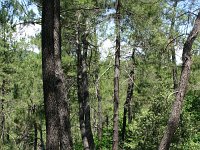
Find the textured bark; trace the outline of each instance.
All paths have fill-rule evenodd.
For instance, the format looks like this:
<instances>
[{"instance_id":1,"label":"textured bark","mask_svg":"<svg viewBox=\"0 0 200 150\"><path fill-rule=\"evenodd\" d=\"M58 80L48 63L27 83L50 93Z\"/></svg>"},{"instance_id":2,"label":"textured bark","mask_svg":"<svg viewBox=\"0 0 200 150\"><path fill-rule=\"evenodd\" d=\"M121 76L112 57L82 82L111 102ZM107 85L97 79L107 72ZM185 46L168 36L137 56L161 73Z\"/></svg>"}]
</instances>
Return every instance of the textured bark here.
<instances>
[{"instance_id":1,"label":"textured bark","mask_svg":"<svg viewBox=\"0 0 200 150\"><path fill-rule=\"evenodd\" d=\"M126 132L127 116L127 112L128 114L128 122L131 123L132 119L131 106L131 102L133 93L134 83L134 57L135 50L133 50L132 57L132 61L131 70L129 76L128 84L127 93L126 100L124 104L124 111L123 118L122 133L122 141L124 141Z\"/></svg>"},{"instance_id":2,"label":"textured bark","mask_svg":"<svg viewBox=\"0 0 200 150\"><path fill-rule=\"evenodd\" d=\"M54 54L54 39L53 35L54 31L54 14L53 16L54 10L54 0L50 0L50 1L45 0L43 1L42 20L42 60L43 80L44 101L45 106L46 124L46 146L47 150L58 150L59 148L59 123L58 110L55 91L55 75Z\"/></svg>"},{"instance_id":3,"label":"textured bark","mask_svg":"<svg viewBox=\"0 0 200 150\"><path fill-rule=\"evenodd\" d=\"M69 104L67 100L66 90L65 83L66 83L65 80L64 74L62 69L61 60L61 37L60 18L60 0L54 0L54 49L55 69L55 86L56 98L58 106L58 111L60 123L60 132L59 137L60 135L60 149L63 150L67 149L70 150L72 149L73 141L72 143L70 120Z\"/></svg>"},{"instance_id":4,"label":"textured bark","mask_svg":"<svg viewBox=\"0 0 200 150\"><path fill-rule=\"evenodd\" d=\"M88 69L87 64L87 53L89 44L87 40L87 33L85 32L82 38L83 47L82 64L82 74L83 90L83 100L85 104L84 103L85 109L84 107L85 111L85 119L86 135L88 139L89 145L89 146L91 150L95 149L95 146L92 132L91 125L90 116L90 112L89 95L88 78L87 67Z\"/></svg>"},{"instance_id":5,"label":"textured bark","mask_svg":"<svg viewBox=\"0 0 200 150\"><path fill-rule=\"evenodd\" d=\"M87 33L84 31L86 30L85 27L83 29L79 24L81 20L82 22L82 18L81 14L78 14L77 33L77 78L78 93L79 109L79 117L80 127L83 144L85 150L94 150L95 148L95 146L92 131L91 129L90 114L89 95L88 86L87 63L86 64L87 58L88 45L87 38ZM83 33L82 37L80 37L80 34ZM85 25L85 21L83 19L83 21Z\"/></svg>"},{"instance_id":6,"label":"textured bark","mask_svg":"<svg viewBox=\"0 0 200 150\"><path fill-rule=\"evenodd\" d=\"M0 111L1 115L0 113L1 117L0 119L1 121L1 131L0 129L1 133L0 132L1 135L0 136L2 140L3 145L5 142L5 120L4 107L4 103L5 89L5 84L6 82L3 78L1 89L2 99L0 101L1 113Z\"/></svg>"},{"instance_id":7,"label":"textured bark","mask_svg":"<svg viewBox=\"0 0 200 150\"><path fill-rule=\"evenodd\" d=\"M66 93L64 76L61 65L61 43L60 20L60 0L53 0L49 1L45 0L43 1L42 22L42 49L43 79L44 99L45 107L46 123L47 139L46 146L48 150L65 149L72 149L72 141L70 129L69 113L68 104L66 100Z\"/></svg>"},{"instance_id":8,"label":"textured bark","mask_svg":"<svg viewBox=\"0 0 200 150\"><path fill-rule=\"evenodd\" d=\"M113 150L117 150L118 148L119 139L118 132L119 129L118 124L119 116L118 112L119 106L119 85L120 65L120 0L117 0L116 3L116 9L115 22L116 38L116 42L115 59L114 76L114 107L113 124L113 143L112 148Z\"/></svg>"},{"instance_id":9,"label":"textured bark","mask_svg":"<svg viewBox=\"0 0 200 150\"><path fill-rule=\"evenodd\" d=\"M168 121L168 124L163 137L160 144L159 149L160 150L169 150L172 138L178 126L180 119L181 110L183 105L183 100L185 95L188 82L190 74L190 70L192 62L192 56L191 51L193 43L197 36L199 32L200 28L200 12L199 12L193 28L184 44L182 58L183 63L182 65L182 69L180 81L176 96L175 101L173 105L172 110L170 117Z\"/></svg>"},{"instance_id":10,"label":"textured bark","mask_svg":"<svg viewBox=\"0 0 200 150\"><path fill-rule=\"evenodd\" d=\"M76 34L77 38L77 88L78 88L77 92L79 104L79 117L80 129L83 143L84 149L85 150L89 150L89 144L86 134L85 123L84 116L85 112L84 109L85 107L83 101L82 92L83 94L82 88L83 90L82 83L82 60L81 51L80 34L80 30L79 23L80 15L78 15L77 32L77 36Z\"/></svg>"}]
</instances>

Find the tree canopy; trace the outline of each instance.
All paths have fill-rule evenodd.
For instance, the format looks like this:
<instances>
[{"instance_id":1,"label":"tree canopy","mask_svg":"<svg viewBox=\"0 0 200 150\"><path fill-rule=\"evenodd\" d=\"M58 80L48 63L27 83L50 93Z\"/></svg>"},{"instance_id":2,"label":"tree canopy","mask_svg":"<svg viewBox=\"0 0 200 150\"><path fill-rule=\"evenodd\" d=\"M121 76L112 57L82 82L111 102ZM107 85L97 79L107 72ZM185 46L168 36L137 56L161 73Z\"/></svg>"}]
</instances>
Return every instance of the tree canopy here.
<instances>
[{"instance_id":1,"label":"tree canopy","mask_svg":"<svg viewBox=\"0 0 200 150\"><path fill-rule=\"evenodd\" d=\"M198 150L200 146L200 80L199 76L200 70L200 47L198 33L200 29L200 0L194 0L80 0L73 0L69 1L61 0L1 0L0 5L0 139L0 149L5 150L21 149L28 150L32 149L37 150L53 149L96 150L118 149L133 150L169 150ZM28 34L35 31L33 35Z\"/></svg>"}]
</instances>

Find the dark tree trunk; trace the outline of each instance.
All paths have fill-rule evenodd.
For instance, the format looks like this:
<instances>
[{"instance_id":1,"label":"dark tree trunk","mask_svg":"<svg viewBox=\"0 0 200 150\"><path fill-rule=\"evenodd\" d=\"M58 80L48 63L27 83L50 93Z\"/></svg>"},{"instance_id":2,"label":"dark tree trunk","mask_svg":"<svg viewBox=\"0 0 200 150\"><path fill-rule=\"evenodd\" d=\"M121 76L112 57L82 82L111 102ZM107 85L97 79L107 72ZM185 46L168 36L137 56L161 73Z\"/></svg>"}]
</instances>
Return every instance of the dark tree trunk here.
<instances>
[{"instance_id":1,"label":"dark tree trunk","mask_svg":"<svg viewBox=\"0 0 200 150\"><path fill-rule=\"evenodd\" d=\"M85 150L89 150L89 142L86 135L85 123L85 119L84 118L85 112L84 108L85 108L83 100L83 93L82 89L83 91L82 78L82 57L81 50L80 33L80 28L79 24L80 18L81 15L79 13L78 17L77 30L76 37L77 35L77 88L78 88L77 92L79 104L79 117L80 129L83 143L84 149Z\"/></svg>"},{"instance_id":2,"label":"dark tree trunk","mask_svg":"<svg viewBox=\"0 0 200 150\"><path fill-rule=\"evenodd\" d=\"M38 150L37 149L38 144L36 143L38 143L37 140L38 139L37 134L38 136L37 131L38 133L37 127L37 123L35 121L34 126L34 150Z\"/></svg>"},{"instance_id":3,"label":"dark tree trunk","mask_svg":"<svg viewBox=\"0 0 200 150\"><path fill-rule=\"evenodd\" d=\"M45 0L43 1L42 20L42 60L43 80L44 100L45 107L46 123L46 148L49 150L58 150L59 148L59 123L58 110L55 91L55 75L54 54L54 4L54 0Z\"/></svg>"},{"instance_id":4,"label":"dark tree trunk","mask_svg":"<svg viewBox=\"0 0 200 150\"><path fill-rule=\"evenodd\" d=\"M88 71L87 62L87 53L89 44L87 40L87 33L85 32L82 38L83 47L83 51L82 66L82 73L83 89L83 100L85 104L84 103L85 109L84 107L85 111L85 119L86 135L88 139L90 149L93 150L95 149L95 147L92 131L91 127L90 114L90 110L89 97L88 76L87 69Z\"/></svg>"},{"instance_id":5,"label":"dark tree trunk","mask_svg":"<svg viewBox=\"0 0 200 150\"><path fill-rule=\"evenodd\" d=\"M69 113L68 104L66 100L66 93L64 76L61 65L61 43L60 20L60 0L49 0L51 1L43 0L42 23L42 54L43 74L43 78L44 100L45 105L46 125L46 129L47 135L46 146L48 150L52 149L53 150L60 149L72 149L72 141L70 129Z\"/></svg>"},{"instance_id":6,"label":"dark tree trunk","mask_svg":"<svg viewBox=\"0 0 200 150\"><path fill-rule=\"evenodd\" d=\"M5 85L6 81L4 80L3 79L1 89L2 99L0 101L1 113L0 111L1 115L0 113L1 117L0 120L1 118L1 134L0 132L1 135L0 136L2 140L3 145L5 142L5 120L4 107L4 103L5 89Z\"/></svg>"},{"instance_id":7,"label":"dark tree trunk","mask_svg":"<svg viewBox=\"0 0 200 150\"><path fill-rule=\"evenodd\" d=\"M10 133L10 127L7 127L7 129L6 138L8 143L10 140L10 135L9 137Z\"/></svg>"},{"instance_id":8,"label":"dark tree trunk","mask_svg":"<svg viewBox=\"0 0 200 150\"><path fill-rule=\"evenodd\" d=\"M87 61L87 53L89 44L87 40L87 37L88 33L86 33L86 29L85 27L81 28L80 23L80 21L82 21L82 17L80 13L78 16L77 31L77 81L78 91L79 111L79 117L80 127L83 144L85 150L94 150L95 148L95 146L92 132L90 118L90 111L89 98L88 81L87 68L88 70ZM82 37L80 37L80 34L83 33ZM85 25L85 21L83 21L84 22Z\"/></svg>"},{"instance_id":9,"label":"dark tree trunk","mask_svg":"<svg viewBox=\"0 0 200 150\"><path fill-rule=\"evenodd\" d=\"M96 94L98 102L98 114L97 112L98 118L98 131L97 131L99 143L100 143L100 150L101 148L102 134L102 104L101 100L102 98L101 97L99 85L99 81L98 81L96 83ZM98 80L98 75L96 76L97 80Z\"/></svg>"},{"instance_id":10,"label":"dark tree trunk","mask_svg":"<svg viewBox=\"0 0 200 150\"><path fill-rule=\"evenodd\" d=\"M188 82L190 74L190 70L192 62L192 56L191 51L193 43L197 36L199 32L200 28L200 12L199 12L193 28L188 37L184 45L183 50L182 59L183 63L182 65L182 69L179 86L177 90L177 92L175 100L170 117L168 121L168 124L163 137L160 144L159 149L160 150L169 150L172 138L178 126L180 118L180 116L183 104L183 100L185 95Z\"/></svg>"},{"instance_id":11,"label":"dark tree trunk","mask_svg":"<svg viewBox=\"0 0 200 150\"><path fill-rule=\"evenodd\" d=\"M127 89L130 89L130 93L129 90L127 90L128 104L128 123L130 124L132 122L133 116L132 111L132 107L131 103L133 96L134 85L135 75L135 48L132 53L132 59L131 68L132 70L130 71L130 75L129 79L132 80L128 82L128 86L129 88ZM130 86L129 84L130 82Z\"/></svg>"},{"instance_id":12,"label":"dark tree trunk","mask_svg":"<svg viewBox=\"0 0 200 150\"><path fill-rule=\"evenodd\" d=\"M134 60L135 50L133 50L132 55L131 71L130 71L128 83L127 95L126 100L124 104L124 111L123 118L122 133L122 141L126 140L125 139L126 130L127 118L127 112L128 114L128 123L131 123L132 119L131 106L131 102L133 93L134 83Z\"/></svg>"},{"instance_id":13,"label":"dark tree trunk","mask_svg":"<svg viewBox=\"0 0 200 150\"><path fill-rule=\"evenodd\" d=\"M7 80L3 79L1 89L2 99L0 99L0 107L1 111L0 112L1 128L0 138L2 139L2 144L4 144L5 140L5 119L4 108L4 104L5 88L6 81ZM6 36L7 32L6 27L7 22L3 22L3 40L2 38L3 42L3 45L4 49L8 49L10 48L6 46L6 42L7 40Z\"/></svg>"},{"instance_id":14,"label":"dark tree trunk","mask_svg":"<svg viewBox=\"0 0 200 150\"><path fill-rule=\"evenodd\" d=\"M38 144L38 126L36 120L36 107L34 104L31 108L32 112L31 116L32 115L35 117L34 120L33 126L34 130L34 142L33 140L34 146L34 150L37 150Z\"/></svg>"},{"instance_id":15,"label":"dark tree trunk","mask_svg":"<svg viewBox=\"0 0 200 150\"><path fill-rule=\"evenodd\" d=\"M116 13L115 18L116 42L115 59L114 76L114 107L113 124L113 143L112 148L113 150L117 150L118 148L119 139L118 132L118 121L119 117L118 113L119 101L119 84L120 66L120 0L117 0L116 3Z\"/></svg>"},{"instance_id":16,"label":"dark tree trunk","mask_svg":"<svg viewBox=\"0 0 200 150\"><path fill-rule=\"evenodd\" d=\"M55 86L56 98L58 106L58 111L60 122L60 149L62 150L66 149L71 150L73 146L72 147L73 144L71 134L70 118L69 105L69 101L68 103L67 98L64 73L63 72L61 62L61 37L60 18L60 0L54 0L54 49L55 69Z\"/></svg>"}]
</instances>

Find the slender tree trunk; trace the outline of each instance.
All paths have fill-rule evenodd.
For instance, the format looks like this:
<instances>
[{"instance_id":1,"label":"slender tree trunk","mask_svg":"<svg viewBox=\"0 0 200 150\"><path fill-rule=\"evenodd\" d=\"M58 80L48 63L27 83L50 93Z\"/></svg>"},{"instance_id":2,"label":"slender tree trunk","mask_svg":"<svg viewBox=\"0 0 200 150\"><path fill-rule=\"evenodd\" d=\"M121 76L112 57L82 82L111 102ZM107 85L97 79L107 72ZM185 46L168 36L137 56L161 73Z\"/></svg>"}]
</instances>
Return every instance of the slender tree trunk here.
<instances>
[{"instance_id":1,"label":"slender tree trunk","mask_svg":"<svg viewBox=\"0 0 200 150\"><path fill-rule=\"evenodd\" d=\"M135 50L133 50L132 55L132 61L131 70L129 76L128 84L127 95L126 100L124 104L124 111L123 118L122 133L122 141L126 140L125 139L127 119L127 112L128 114L128 122L130 123L132 119L131 108L131 102L133 93L134 83L134 60Z\"/></svg>"},{"instance_id":2,"label":"slender tree trunk","mask_svg":"<svg viewBox=\"0 0 200 150\"><path fill-rule=\"evenodd\" d=\"M79 61L80 61L80 57L79 54L80 56L79 52L77 53L79 58L78 63L79 64L77 68L78 68L77 75L77 79L78 93L79 109L79 116L80 128L83 142L84 150L89 150L89 143L86 133L85 117L85 104L83 100L84 100L83 97L83 92L82 79L81 66L82 66ZM80 52L81 54L81 51Z\"/></svg>"},{"instance_id":3,"label":"slender tree trunk","mask_svg":"<svg viewBox=\"0 0 200 150\"><path fill-rule=\"evenodd\" d=\"M102 134L102 104L101 100L102 100L100 92L99 83L99 81L98 81L96 83L96 94L98 102L98 114L97 112L98 118L98 131L97 131L99 143L100 143L100 150L101 148ZM97 80L98 80L98 75L96 76Z\"/></svg>"},{"instance_id":4,"label":"slender tree trunk","mask_svg":"<svg viewBox=\"0 0 200 150\"><path fill-rule=\"evenodd\" d=\"M113 143L112 148L113 150L117 150L118 148L119 139L118 132L118 123L119 117L118 113L119 101L119 82L120 68L119 70L120 64L120 0L117 0L116 3L116 14L115 19L116 37L116 42L115 59L114 76L114 108L113 125Z\"/></svg>"},{"instance_id":5,"label":"slender tree trunk","mask_svg":"<svg viewBox=\"0 0 200 150\"><path fill-rule=\"evenodd\" d=\"M98 104L96 105L98 105L97 108L98 106L97 117L98 121L97 126L97 134L99 145L99 150L101 150L102 146L102 133L103 135L102 130L103 126L102 113L102 99L100 91L100 85L99 78L100 68L99 64L100 65L99 61L100 59L100 54L98 46L98 39L97 34L97 30L95 27L94 31L95 35L95 47L96 45L95 52L95 57L94 55L95 59L94 64L95 64L95 68L94 75L95 73L95 78L94 85L95 83L96 96ZM98 7L98 4L96 0L96 7Z\"/></svg>"},{"instance_id":6,"label":"slender tree trunk","mask_svg":"<svg viewBox=\"0 0 200 150\"><path fill-rule=\"evenodd\" d=\"M5 88L5 83L6 83L5 79L3 79L1 88L2 98L0 102L1 112L0 111L1 119L0 117L1 121L1 134L0 136L2 140L2 144L4 144L5 140L5 119L4 108L4 104ZM6 32L7 34L6 27L6 22L3 22L3 46L5 50L7 46L6 45Z\"/></svg>"},{"instance_id":7,"label":"slender tree trunk","mask_svg":"<svg viewBox=\"0 0 200 150\"><path fill-rule=\"evenodd\" d=\"M178 86L178 81L177 70L176 59L175 46L174 48L175 44L174 40L173 38L175 22L176 14L176 9L178 2L178 0L177 0L174 2L173 9L173 14L170 27L169 40L171 42L170 47L172 59L172 72L173 78L174 90L176 90Z\"/></svg>"},{"instance_id":8,"label":"slender tree trunk","mask_svg":"<svg viewBox=\"0 0 200 150\"><path fill-rule=\"evenodd\" d=\"M37 144L38 146L37 142L38 144L37 139L38 139L37 134L38 136L37 131L38 133L37 127L37 123L35 121L34 126L34 150L37 150Z\"/></svg>"},{"instance_id":9,"label":"slender tree trunk","mask_svg":"<svg viewBox=\"0 0 200 150\"><path fill-rule=\"evenodd\" d=\"M8 143L10 140L10 135L9 137L10 133L10 127L7 127L6 139Z\"/></svg>"},{"instance_id":10,"label":"slender tree trunk","mask_svg":"<svg viewBox=\"0 0 200 150\"><path fill-rule=\"evenodd\" d=\"M190 70L192 62L192 56L191 51L193 43L197 36L199 32L200 28L200 12L199 12L193 28L188 37L184 45L183 50L182 59L183 63L182 65L182 69L179 86L177 92L175 100L170 117L168 121L168 124L163 137L160 144L159 149L160 150L169 150L172 138L178 126L180 118L180 116L183 104L183 100L185 95L188 82L190 74Z\"/></svg>"},{"instance_id":11,"label":"slender tree trunk","mask_svg":"<svg viewBox=\"0 0 200 150\"><path fill-rule=\"evenodd\" d=\"M78 14L77 31L77 81L78 91L79 111L79 118L81 134L84 148L84 150L93 150L96 148L95 147L92 130L91 128L90 113L89 97L88 80L88 76L87 69L88 71L87 60L87 53L89 44L87 40L88 33L86 31L86 23L85 18L83 15L82 17L80 13ZM84 27L81 27L80 25L80 21L84 23ZM80 36L81 33L83 33L81 37Z\"/></svg>"},{"instance_id":12,"label":"slender tree trunk","mask_svg":"<svg viewBox=\"0 0 200 150\"><path fill-rule=\"evenodd\" d=\"M2 98L0 102L1 112L0 116L1 114L1 119L0 117L1 121L1 136L0 134L2 141L3 145L5 142L5 120L4 107L4 103L5 89L5 85L6 81L3 79L1 88Z\"/></svg>"},{"instance_id":13,"label":"slender tree trunk","mask_svg":"<svg viewBox=\"0 0 200 150\"><path fill-rule=\"evenodd\" d=\"M56 97L58 105L58 111L60 123L60 149L63 150L67 149L70 150L72 149L73 145L71 134L70 117L69 107L69 103L67 100L66 88L65 83L66 85L64 74L62 69L61 60L61 36L60 17L60 0L54 0L54 49L55 69L55 87Z\"/></svg>"},{"instance_id":14,"label":"slender tree trunk","mask_svg":"<svg viewBox=\"0 0 200 150\"><path fill-rule=\"evenodd\" d=\"M91 127L90 115L90 111L89 96L89 91L88 76L87 69L88 71L87 60L87 53L89 44L87 40L87 33L85 32L82 39L83 46L83 50L82 67L82 75L83 79L82 77L83 85L83 100L85 104L84 103L85 109L84 107L85 111L85 119L86 135L88 139L89 143L90 149L93 150L95 149L94 138L93 140L93 135Z\"/></svg>"},{"instance_id":15,"label":"slender tree trunk","mask_svg":"<svg viewBox=\"0 0 200 150\"><path fill-rule=\"evenodd\" d=\"M98 102L98 106L96 107L98 107L97 116L98 120L97 127L97 132L98 140L100 144L99 145L99 150L101 150L102 133L103 124L102 119L102 99L100 91L100 87L99 78L100 69L99 65L100 53L98 47L97 47L98 45L97 32L95 27L95 40L96 38L95 42L96 44L94 45L98 48L95 48L95 72L94 70L95 78L95 83L96 97Z\"/></svg>"},{"instance_id":16,"label":"slender tree trunk","mask_svg":"<svg viewBox=\"0 0 200 150\"><path fill-rule=\"evenodd\" d=\"M132 80L128 83L130 83L130 91L129 93L127 89L127 97L129 97L128 108L128 123L130 124L132 122L133 116L132 111L132 107L131 103L133 96L134 85L135 75L135 48L132 53L132 62L131 66L132 64L131 68L132 70L130 72L130 78L128 79Z\"/></svg>"},{"instance_id":17,"label":"slender tree trunk","mask_svg":"<svg viewBox=\"0 0 200 150\"><path fill-rule=\"evenodd\" d=\"M37 150L38 144L38 126L36 120L36 107L35 105L31 106L30 110L31 109L32 110L32 114L30 114L34 116L34 121L33 125L34 131L34 142L33 140L34 146L34 150Z\"/></svg>"},{"instance_id":18,"label":"slender tree trunk","mask_svg":"<svg viewBox=\"0 0 200 150\"><path fill-rule=\"evenodd\" d=\"M80 129L83 143L84 149L85 150L90 150L89 146L89 142L87 136L86 136L85 119L85 106L83 96L83 88L82 79L83 81L82 72L82 55L81 53L82 49L80 39L80 23L81 15L82 14L78 13L77 30L77 34L76 32L77 39L76 43L77 45L77 88L78 88L77 92L79 104L79 117Z\"/></svg>"}]
</instances>

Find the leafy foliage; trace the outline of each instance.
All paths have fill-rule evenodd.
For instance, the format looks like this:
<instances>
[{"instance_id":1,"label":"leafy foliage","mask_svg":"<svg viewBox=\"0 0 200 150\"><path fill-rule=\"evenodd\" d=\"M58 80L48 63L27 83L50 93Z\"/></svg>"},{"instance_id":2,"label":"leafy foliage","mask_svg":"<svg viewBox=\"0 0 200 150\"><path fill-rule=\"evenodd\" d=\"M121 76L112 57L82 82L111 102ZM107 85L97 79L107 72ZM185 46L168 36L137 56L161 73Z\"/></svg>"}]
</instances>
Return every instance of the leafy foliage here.
<instances>
[{"instance_id":1,"label":"leafy foliage","mask_svg":"<svg viewBox=\"0 0 200 150\"><path fill-rule=\"evenodd\" d=\"M147 150L153 150L157 149L167 123L168 119L174 99L174 95L172 75L172 65L168 47L169 37L170 21L172 17L172 1L167 1L159 0L155 2L153 0L148 2L133 0L131 1L122 1L121 24L121 49L120 99L119 116L120 130L122 125L123 109L127 91L127 80L129 79L130 61L130 52L135 48L135 70L134 91L131 104L132 108L133 121L126 128L125 141L120 140L120 149ZM87 39L89 43L88 60L87 59L88 68L91 114L91 122L97 150L100 146L102 150L112 149L112 137L113 131L112 127L113 105L113 50L115 35L113 28L114 20L113 16L114 12L114 1L107 1L81 0L67 1L61 0L62 43L62 64L67 82L66 84L68 96L70 102L71 128L75 150L83 149L79 126L76 75L77 67L76 69L77 58L76 54L77 46L77 28L78 14L80 13L87 23L88 34ZM14 36L16 31L16 20L22 22L34 21L41 12L37 14L30 8L24 11L21 1L5 1L1 1L0 12L0 56L0 144L0 149L33 149L36 129L38 141L37 148L42 149L45 139L45 121L43 101L41 51L37 53L28 50L27 46L26 39L16 40ZM200 99L200 79L199 75L200 71L199 38L193 47L193 61L191 77L189 82L188 91L185 98L184 108L182 112L180 125L173 139L171 149L174 150L198 150L200 147ZM185 6L186 2L180 1L175 14L176 18L175 29L172 36L176 37L175 46L181 49L186 36L180 36L192 25L194 18L185 13L189 5ZM98 104L96 90L96 72L98 72L98 78L101 96L102 110L103 133L101 142L98 139L97 131L98 121ZM29 44L36 45L41 50L40 35L37 35L31 39ZM105 49L109 52L107 57L102 48L105 40L111 40L111 47ZM38 5L38 10L40 11L41 1L30 1L28 7L33 3ZM190 1L191 9L195 9L198 5ZM181 64L177 64L178 72L178 77L181 69ZM82 23L80 29L85 28L86 24ZM81 31L80 37L84 35ZM4 141L2 136L4 133Z\"/></svg>"}]
</instances>

